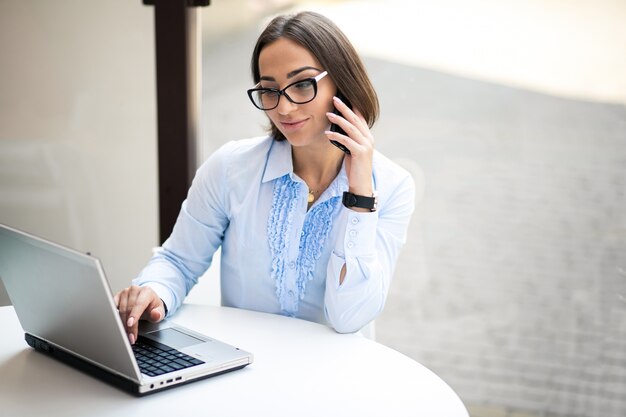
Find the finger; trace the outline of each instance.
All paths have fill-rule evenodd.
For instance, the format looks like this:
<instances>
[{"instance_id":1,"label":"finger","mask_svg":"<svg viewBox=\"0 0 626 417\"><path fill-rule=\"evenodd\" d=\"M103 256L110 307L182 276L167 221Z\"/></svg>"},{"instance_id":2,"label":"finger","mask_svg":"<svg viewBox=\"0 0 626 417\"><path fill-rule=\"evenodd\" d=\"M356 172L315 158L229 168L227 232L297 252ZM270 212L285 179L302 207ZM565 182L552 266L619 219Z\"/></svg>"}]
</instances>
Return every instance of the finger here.
<instances>
[{"instance_id":1,"label":"finger","mask_svg":"<svg viewBox=\"0 0 626 417\"><path fill-rule=\"evenodd\" d=\"M136 340L138 332L139 319L148 320L152 322L159 322L165 318L165 307L163 301L155 291L149 287L140 287L135 302L135 306L130 314L128 325L129 325L129 336L131 340Z\"/></svg>"},{"instance_id":2,"label":"finger","mask_svg":"<svg viewBox=\"0 0 626 417\"><path fill-rule=\"evenodd\" d=\"M163 302L157 293L149 287L145 287L143 291L140 296L141 298L146 300L147 306L140 318L144 320L148 320L155 321L155 316L156 312L159 312L161 319L157 318L156 321L159 321L165 317L165 310Z\"/></svg>"},{"instance_id":3,"label":"finger","mask_svg":"<svg viewBox=\"0 0 626 417\"><path fill-rule=\"evenodd\" d=\"M146 303L142 307L140 297L141 297L142 287L135 286L131 286L128 290L127 300L126 305L126 311L127 319L126 326L131 327L141 316L147 305Z\"/></svg>"},{"instance_id":4,"label":"finger","mask_svg":"<svg viewBox=\"0 0 626 417\"><path fill-rule=\"evenodd\" d=\"M358 109L354 109L354 113L358 121L358 125L359 125L363 134L367 137L372 137L371 132L367 123L367 122L362 114Z\"/></svg>"},{"instance_id":5,"label":"finger","mask_svg":"<svg viewBox=\"0 0 626 417\"><path fill-rule=\"evenodd\" d=\"M345 146L350 152L352 154L353 151L352 146L353 148L355 142L348 137L339 133L328 130L324 132L327 137L329 140L338 142L341 145Z\"/></svg>"},{"instance_id":6,"label":"finger","mask_svg":"<svg viewBox=\"0 0 626 417\"><path fill-rule=\"evenodd\" d=\"M149 320L154 323L160 322L160 321L164 319L165 314L164 309L162 306L158 306L158 307L151 309L150 312L148 320Z\"/></svg>"},{"instance_id":7,"label":"finger","mask_svg":"<svg viewBox=\"0 0 626 417\"><path fill-rule=\"evenodd\" d=\"M123 294L123 292L119 292L121 293L116 294L114 298L114 301L117 308L121 315L123 313L125 308L126 298ZM124 306L124 309L121 307Z\"/></svg>"},{"instance_id":8,"label":"finger","mask_svg":"<svg viewBox=\"0 0 626 417\"><path fill-rule=\"evenodd\" d=\"M126 322L127 310L127 302L128 298L127 289L125 289L115 295L116 303L121 319L124 324Z\"/></svg>"},{"instance_id":9,"label":"finger","mask_svg":"<svg viewBox=\"0 0 626 417\"><path fill-rule=\"evenodd\" d=\"M128 318L125 324L127 328L127 331L131 345L137 340L139 321L144 316L146 311L149 307L153 300L153 295L156 296L154 292L148 287L136 287L131 289L129 299L128 309L129 308Z\"/></svg>"},{"instance_id":10,"label":"finger","mask_svg":"<svg viewBox=\"0 0 626 417\"><path fill-rule=\"evenodd\" d=\"M356 129L353 125L347 125L350 127L345 127L341 126L347 134L346 135L328 130L324 132L329 140L338 142L339 144L344 146L349 150L351 155L355 157L357 153L363 153L370 154L373 148L372 144L372 140L366 138L359 132Z\"/></svg>"},{"instance_id":11,"label":"finger","mask_svg":"<svg viewBox=\"0 0 626 417\"><path fill-rule=\"evenodd\" d=\"M365 119L361 112L357 109L354 109L354 120L352 120L353 125L359 130L364 140L373 145L374 140L373 136Z\"/></svg>"},{"instance_id":12,"label":"finger","mask_svg":"<svg viewBox=\"0 0 626 417\"><path fill-rule=\"evenodd\" d=\"M128 335L129 340L131 344L135 343L137 339L138 331L139 320L135 320L131 318L130 316L127 324L126 331Z\"/></svg>"},{"instance_id":13,"label":"finger","mask_svg":"<svg viewBox=\"0 0 626 417\"><path fill-rule=\"evenodd\" d=\"M329 112L327 113L327 117L332 124L335 124L342 128L346 134L348 136L357 143L361 144L372 143L371 134L368 127L359 118L356 114L352 113L351 118L356 121L356 125L345 118Z\"/></svg>"},{"instance_id":14,"label":"finger","mask_svg":"<svg viewBox=\"0 0 626 417\"><path fill-rule=\"evenodd\" d=\"M126 288L115 295L114 299L117 305L121 320L125 328L126 333L129 335L129 339L132 345L135 340L130 337L130 334L127 328L128 312L128 302L129 288Z\"/></svg>"},{"instance_id":15,"label":"finger","mask_svg":"<svg viewBox=\"0 0 626 417\"><path fill-rule=\"evenodd\" d=\"M334 107L338 110L340 114L336 116L344 119L349 122L352 120L358 119L352 109L345 104L342 100L335 96L333 99L333 103Z\"/></svg>"},{"instance_id":16,"label":"finger","mask_svg":"<svg viewBox=\"0 0 626 417\"><path fill-rule=\"evenodd\" d=\"M360 112L356 108L352 109L345 104L342 100L335 96L333 99L333 103L337 109L341 112L342 116L350 123L354 125L363 135L369 133L369 128L364 118Z\"/></svg>"},{"instance_id":17,"label":"finger","mask_svg":"<svg viewBox=\"0 0 626 417\"><path fill-rule=\"evenodd\" d=\"M327 117L332 124L335 124L342 128L346 134L346 136L353 140L357 141L362 140L360 137L361 133L356 127L343 117L339 116L334 113L328 112ZM338 132L337 135L341 135Z\"/></svg>"},{"instance_id":18,"label":"finger","mask_svg":"<svg viewBox=\"0 0 626 417\"><path fill-rule=\"evenodd\" d=\"M142 289L135 292L129 297L129 308L127 326L132 328L138 321L146 316L146 310L149 308L153 301L151 291L147 289Z\"/></svg>"}]
</instances>

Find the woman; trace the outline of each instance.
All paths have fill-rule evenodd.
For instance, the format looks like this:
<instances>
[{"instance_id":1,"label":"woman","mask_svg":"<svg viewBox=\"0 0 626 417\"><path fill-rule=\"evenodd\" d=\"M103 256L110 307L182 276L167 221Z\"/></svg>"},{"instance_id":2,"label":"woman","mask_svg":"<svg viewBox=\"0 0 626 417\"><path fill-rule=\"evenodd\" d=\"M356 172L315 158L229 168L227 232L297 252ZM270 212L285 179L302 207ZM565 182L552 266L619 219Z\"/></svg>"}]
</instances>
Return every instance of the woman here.
<instances>
[{"instance_id":1,"label":"woman","mask_svg":"<svg viewBox=\"0 0 626 417\"><path fill-rule=\"evenodd\" d=\"M130 287L115 296L132 344L136 339L138 318L158 321L175 312L198 279L210 265L215 251L221 246L221 288L223 305L293 316L330 325L338 332L356 332L382 312L399 251L405 241L408 224L414 205L414 183L409 174L374 150L374 141L370 130L378 115L378 100L360 58L343 33L327 18L313 12L304 12L296 15L276 17L260 35L252 56L252 72L255 85L248 93L253 104L265 112L270 121L270 136L230 142L214 153L198 170L171 235ZM331 130L331 124L341 127L345 134ZM336 98L341 91L345 101Z\"/></svg>"}]
</instances>

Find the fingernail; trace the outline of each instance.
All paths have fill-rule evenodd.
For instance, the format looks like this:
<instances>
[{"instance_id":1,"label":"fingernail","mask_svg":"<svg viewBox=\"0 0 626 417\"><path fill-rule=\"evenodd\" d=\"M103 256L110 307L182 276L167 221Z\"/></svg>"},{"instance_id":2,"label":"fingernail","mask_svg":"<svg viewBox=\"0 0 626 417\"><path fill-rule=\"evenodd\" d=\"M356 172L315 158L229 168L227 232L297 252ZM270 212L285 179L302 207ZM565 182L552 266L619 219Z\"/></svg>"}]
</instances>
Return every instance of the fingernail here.
<instances>
[{"instance_id":1,"label":"fingernail","mask_svg":"<svg viewBox=\"0 0 626 417\"><path fill-rule=\"evenodd\" d=\"M324 132L325 134L325 135L329 136L333 134L333 132L328 130Z\"/></svg>"},{"instance_id":2,"label":"fingernail","mask_svg":"<svg viewBox=\"0 0 626 417\"><path fill-rule=\"evenodd\" d=\"M128 334L128 335L130 343L133 344L135 343L135 336L131 333Z\"/></svg>"},{"instance_id":3,"label":"fingernail","mask_svg":"<svg viewBox=\"0 0 626 417\"><path fill-rule=\"evenodd\" d=\"M333 100L337 101L338 102L342 102L341 99L340 100L337 96L333 96Z\"/></svg>"},{"instance_id":4,"label":"fingernail","mask_svg":"<svg viewBox=\"0 0 626 417\"><path fill-rule=\"evenodd\" d=\"M134 323L134 317L129 317L129 318L127 322L127 327L132 327Z\"/></svg>"}]
</instances>

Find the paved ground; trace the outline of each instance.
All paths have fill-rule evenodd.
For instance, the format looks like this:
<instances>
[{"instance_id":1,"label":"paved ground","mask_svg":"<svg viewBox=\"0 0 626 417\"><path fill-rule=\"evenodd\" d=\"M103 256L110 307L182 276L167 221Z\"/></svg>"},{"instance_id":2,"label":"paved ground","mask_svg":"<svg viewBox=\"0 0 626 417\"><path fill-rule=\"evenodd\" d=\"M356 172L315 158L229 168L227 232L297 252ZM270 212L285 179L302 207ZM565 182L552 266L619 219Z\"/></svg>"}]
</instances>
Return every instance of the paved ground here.
<instances>
[{"instance_id":1,"label":"paved ground","mask_svg":"<svg viewBox=\"0 0 626 417\"><path fill-rule=\"evenodd\" d=\"M384 314L377 321L377 340L420 361L444 378L459 394L474 417L555 416L616 417L626 415L626 214L626 108L622 106L572 101L367 58L368 69L381 97L382 118L375 130L378 149L425 178L425 196L411 225L410 238L402 255ZM255 31L230 35L229 40L205 46L204 63L203 157L228 140L260 134L264 118L249 105L244 90L249 87L248 61L255 37Z\"/></svg>"},{"instance_id":2,"label":"paved ground","mask_svg":"<svg viewBox=\"0 0 626 417\"><path fill-rule=\"evenodd\" d=\"M626 416L626 214L626 107L570 101L406 67L370 62L372 73L384 92L385 122L379 128L380 147L393 154L396 144L405 150L395 155L417 162L425 174L426 190L421 212L412 225L411 239L401 260L386 312L377 323L378 339L428 365L452 385L467 404L500 409L511 415L515 410L546 416ZM398 85L397 79L409 79L411 83Z\"/></svg>"}]
</instances>

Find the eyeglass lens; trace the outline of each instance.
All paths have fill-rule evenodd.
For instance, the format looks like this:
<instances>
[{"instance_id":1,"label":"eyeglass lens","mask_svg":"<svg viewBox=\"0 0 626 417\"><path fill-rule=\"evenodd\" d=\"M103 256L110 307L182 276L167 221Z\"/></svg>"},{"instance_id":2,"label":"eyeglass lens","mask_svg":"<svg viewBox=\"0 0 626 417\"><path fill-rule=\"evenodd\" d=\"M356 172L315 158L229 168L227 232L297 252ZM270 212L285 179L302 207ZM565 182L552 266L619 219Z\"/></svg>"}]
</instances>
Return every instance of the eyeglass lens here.
<instances>
[{"instance_id":1,"label":"eyeglass lens","mask_svg":"<svg viewBox=\"0 0 626 417\"><path fill-rule=\"evenodd\" d=\"M278 104L281 95L284 95L290 102L297 104L303 104L313 100L315 98L317 90L315 79L307 79L291 84L281 91L274 89L256 89L251 95L255 105L264 110L274 109Z\"/></svg>"}]
</instances>

